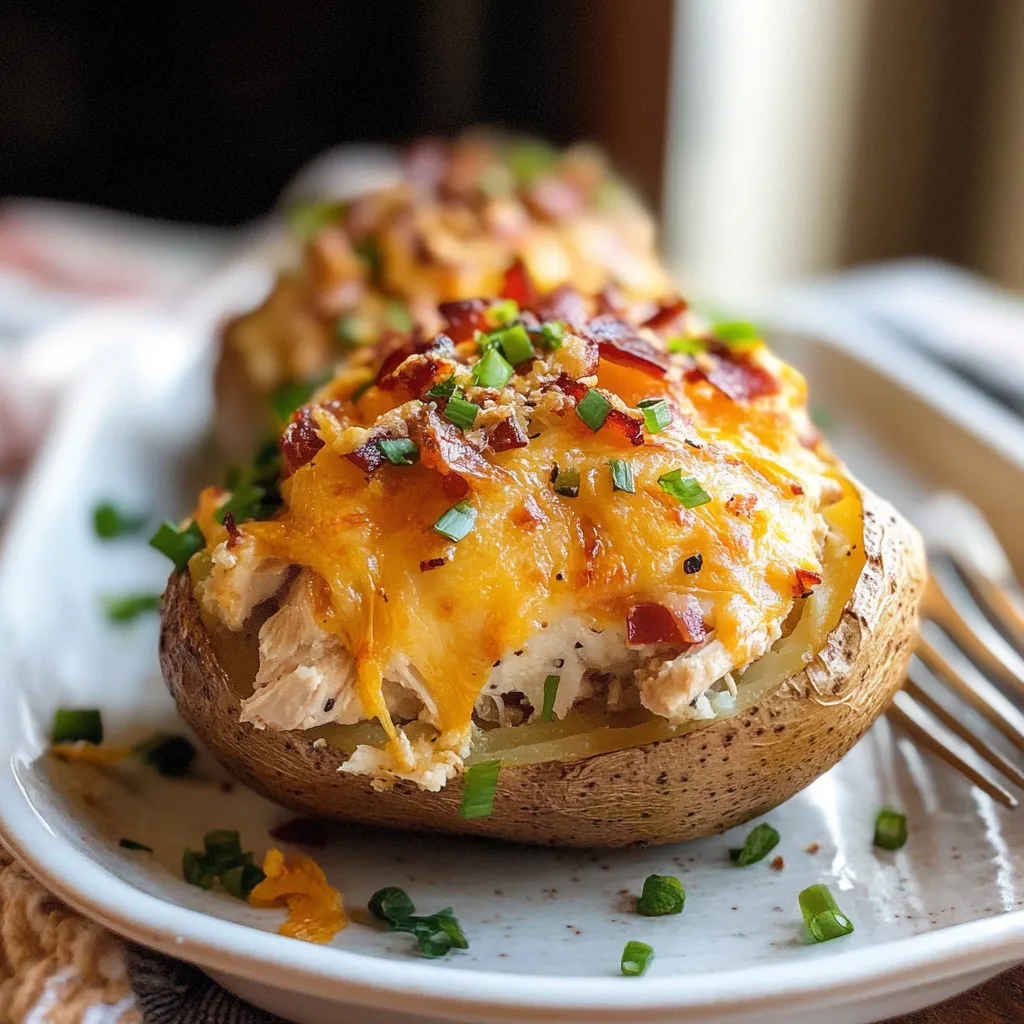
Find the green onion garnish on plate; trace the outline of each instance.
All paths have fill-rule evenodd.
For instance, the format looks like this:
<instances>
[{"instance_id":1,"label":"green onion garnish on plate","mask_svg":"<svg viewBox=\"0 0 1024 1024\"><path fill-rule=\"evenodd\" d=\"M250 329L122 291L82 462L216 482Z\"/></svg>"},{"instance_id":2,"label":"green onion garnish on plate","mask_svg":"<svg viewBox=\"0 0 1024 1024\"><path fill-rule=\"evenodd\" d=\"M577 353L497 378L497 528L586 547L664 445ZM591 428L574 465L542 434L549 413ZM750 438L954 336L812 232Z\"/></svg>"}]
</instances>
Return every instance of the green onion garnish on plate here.
<instances>
[{"instance_id":1,"label":"green onion garnish on plate","mask_svg":"<svg viewBox=\"0 0 1024 1024\"><path fill-rule=\"evenodd\" d=\"M474 527L478 511L467 501L462 501L445 511L432 528L438 533L454 542L460 541L471 532Z\"/></svg>"},{"instance_id":2,"label":"green onion garnish on plate","mask_svg":"<svg viewBox=\"0 0 1024 1024\"><path fill-rule=\"evenodd\" d=\"M535 358L536 352L525 328L520 323L499 331L493 332L488 336L488 340L497 344L507 361L514 366Z\"/></svg>"},{"instance_id":3,"label":"green onion garnish on plate","mask_svg":"<svg viewBox=\"0 0 1024 1024\"><path fill-rule=\"evenodd\" d=\"M104 502L97 505L93 511L93 524L95 535L102 540L110 540L139 533L144 527L149 517L144 514L127 512L119 508L110 502Z\"/></svg>"},{"instance_id":4,"label":"green onion garnish on plate","mask_svg":"<svg viewBox=\"0 0 1024 1024\"><path fill-rule=\"evenodd\" d=\"M907 819L905 815L888 808L885 808L879 812L875 822L874 845L887 850L897 850L904 846L908 837Z\"/></svg>"},{"instance_id":5,"label":"green onion garnish on plate","mask_svg":"<svg viewBox=\"0 0 1024 1024\"><path fill-rule=\"evenodd\" d=\"M382 439L378 441L378 448L391 464L397 466L410 466L419 461L420 454L417 445L410 438L399 438L397 439Z\"/></svg>"},{"instance_id":6,"label":"green onion garnish on plate","mask_svg":"<svg viewBox=\"0 0 1024 1024\"><path fill-rule=\"evenodd\" d=\"M630 940L625 945L621 958L620 964L622 975L629 977L640 976L644 974L653 958L653 948L648 944L634 940Z\"/></svg>"},{"instance_id":7,"label":"green onion garnish on plate","mask_svg":"<svg viewBox=\"0 0 1024 1024\"><path fill-rule=\"evenodd\" d=\"M158 611L160 607L161 595L157 593L144 594L110 595L102 597L102 602L106 615L110 621L121 624L130 622L147 612Z\"/></svg>"},{"instance_id":8,"label":"green onion garnish on plate","mask_svg":"<svg viewBox=\"0 0 1024 1024\"><path fill-rule=\"evenodd\" d=\"M763 859L778 843L780 839L779 833L768 823L760 823L748 835L742 847L730 849L729 854L733 862L742 867L753 864Z\"/></svg>"},{"instance_id":9,"label":"green onion garnish on plate","mask_svg":"<svg viewBox=\"0 0 1024 1024\"><path fill-rule=\"evenodd\" d=\"M513 368L497 348L492 346L487 349L472 369L472 377L474 384L480 387L500 389L506 385L514 372Z\"/></svg>"},{"instance_id":10,"label":"green onion garnish on plate","mask_svg":"<svg viewBox=\"0 0 1024 1024\"><path fill-rule=\"evenodd\" d=\"M468 768L464 776L464 788L460 811L460 817L467 819L487 817L492 813L496 787L501 764L500 759L476 763Z\"/></svg>"},{"instance_id":11,"label":"green onion garnish on plate","mask_svg":"<svg viewBox=\"0 0 1024 1024\"><path fill-rule=\"evenodd\" d=\"M469 945L458 921L454 916L451 908L446 908L430 916L414 916L415 907L411 899L401 888L388 887L374 892L368 903L368 908L375 917L387 923L391 931L408 932L416 938L420 951L424 957L433 958L444 956L453 948L466 949Z\"/></svg>"},{"instance_id":12,"label":"green onion garnish on plate","mask_svg":"<svg viewBox=\"0 0 1024 1024\"><path fill-rule=\"evenodd\" d=\"M368 904L368 908L373 915L381 920L389 922L404 921L414 914L415 907L411 899L405 891L397 887L387 887L377 891L372 895Z\"/></svg>"},{"instance_id":13,"label":"green onion garnish on plate","mask_svg":"<svg viewBox=\"0 0 1024 1024\"><path fill-rule=\"evenodd\" d=\"M853 924L840 910L828 887L822 884L814 884L799 893L799 903L806 926L815 942L823 942L850 934L854 929Z\"/></svg>"},{"instance_id":14,"label":"green onion garnish on plate","mask_svg":"<svg viewBox=\"0 0 1024 1024\"><path fill-rule=\"evenodd\" d=\"M542 720L549 722L553 719L554 704L556 699L561 676L555 675L548 675L545 680L544 687L542 711Z\"/></svg>"},{"instance_id":15,"label":"green onion garnish on plate","mask_svg":"<svg viewBox=\"0 0 1024 1024\"><path fill-rule=\"evenodd\" d=\"M98 745L103 742L104 733L101 712L95 709L76 709L58 708L54 713L50 740L55 744L83 741Z\"/></svg>"},{"instance_id":16,"label":"green onion garnish on plate","mask_svg":"<svg viewBox=\"0 0 1024 1024\"><path fill-rule=\"evenodd\" d=\"M242 853L239 832L232 830L218 830L207 834L204 838L204 852L186 850L183 856L182 869L185 882L209 890L218 878L225 891L239 899L247 899L250 893L265 877L263 871L253 863L252 852Z\"/></svg>"},{"instance_id":17,"label":"green onion garnish on plate","mask_svg":"<svg viewBox=\"0 0 1024 1024\"><path fill-rule=\"evenodd\" d=\"M580 471L576 468L569 468L559 469L553 482L553 488L555 492L565 497L576 498L579 494L581 478Z\"/></svg>"},{"instance_id":18,"label":"green onion garnish on plate","mask_svg":"<svg viewBox=\"0 0 1024 1024\"><path fill-rule=\"evenodd\" d=\"M698 481L692 476L683 476L682 469L676 469L662 475L658 479L658 483L665 492L676 498L688 509L699 506L711 501L711 497L703 489Z\"/></svg>"},{"instance_id":19,"label":"green onion garnish on plate","mask_svg":"<svg viewBox=\"0 0 1024 1024\"><path fill-rule=\"evenodd\" d=\"M453 393L447 403L445 411L445 418L464 431L471 429L479 412L479 407L465 399L459 393Z\"/></svg>"},{"instance_id":20,"label":"green onion garnish on plate","mask_svg":"<svg viewBox=\"0 0 1024 1024\"><path fill-rule=\"evenodd\" d=\"M649 398L638 402L637 407L643 414L645 426L650 434L657 434L670 424L672 419L671 409L665 399Z\"/></svg>"},{"instance_id":21,"label":"green onion garnish on plate","mask_svg":"<svg viewBox=\"0 0 1024 1024\"><path fill-rule=\"evenodd\" d=\"M133 752L161 775L173 778L180 778L187 775L197 754L195 746L184 736L162 733L158 733L149 739L135 746Z\"/></svg>"},{"instance_id":22,"label":"green onion garnish on plate","mask_svg":"<svg viewBox=\"0 0 1024 1024\"><path fill-rule=\"evenodd\" d=\"M635 486L632 466L628 461L612 457L609 461L612 481L613 491L620 491L631 494L635 494Z\"/></svg>"},{"instance_id":23,"label":"green onion garnish on plate","mask_svg":"<svg viewBox=\"0 0 1024 1024\"><path fill-rule=\"evenodd\" d=\"M129 838L121 837L118 843L119 847L132 851L153 852L153 848Z\"/></svg>"},{"instance_id":24,"label":"green onion garnish on plate","mask_svg":"<svg viewBox=\"0 0 1024 1024\"><path fill-rule=\"evenodd\" d=\"M598 391L590 389L576 405L576 414L592 431L597 432L603 425L612 409L612 403Z\"/></svg>"},{"instance_id":25,"label":"green onion garnish on plate","mask_svg":"<svg viewBox=\"0 0 1024 1024\"><path fill-rule=\"evenodd\" d=\"M681 881L676 877L652 874L645 879L641 896L637 903L637 912L644 916L661 916L678 914L683 911L685 903L685 890Z\"/></svg>"},{"instance_id":26,"label":"green onion garnish on plate","mask_svg":"<svg viewBox=\"0 0 1024 1024\"><path fill-rule=\"evenodd\" d=\"M184 570L190 558L205 546L205 540L199 525L193 521L186 527L181 530L169 521L163 521L149 541L149 545L169 558L179 571Z\"/></svg>"}]
</instances>

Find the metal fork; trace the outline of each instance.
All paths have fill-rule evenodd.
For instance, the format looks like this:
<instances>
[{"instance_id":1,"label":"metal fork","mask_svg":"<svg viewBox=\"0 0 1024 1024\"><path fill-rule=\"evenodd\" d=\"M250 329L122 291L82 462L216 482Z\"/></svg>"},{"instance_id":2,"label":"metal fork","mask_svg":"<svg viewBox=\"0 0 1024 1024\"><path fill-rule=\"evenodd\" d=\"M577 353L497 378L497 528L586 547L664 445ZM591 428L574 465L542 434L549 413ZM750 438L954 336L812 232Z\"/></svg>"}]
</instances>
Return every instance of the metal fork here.
<instances>
[{"instance_id":1,"label":"metal fork","mask_svg":"<svg viewBox=\"0 0 1024 1024\"><path fill-rule=\"evenodd\" d=\"M965 759L965 745L1016 787L1024 790L1024 772L967 722L974 716L963 705L988 721L1020 751L1024 753L1024 716L1017 702L1024 706L1024 604L1014 580L999 581L961 556L946 551L934 559L922 606L922 628L903 689L896 694L887 717L916 743L940 757L994 799L1012 810L1019 802L1006 787ZM952 694L960 703L948 699Z\"/></svg>"}]
</instances>

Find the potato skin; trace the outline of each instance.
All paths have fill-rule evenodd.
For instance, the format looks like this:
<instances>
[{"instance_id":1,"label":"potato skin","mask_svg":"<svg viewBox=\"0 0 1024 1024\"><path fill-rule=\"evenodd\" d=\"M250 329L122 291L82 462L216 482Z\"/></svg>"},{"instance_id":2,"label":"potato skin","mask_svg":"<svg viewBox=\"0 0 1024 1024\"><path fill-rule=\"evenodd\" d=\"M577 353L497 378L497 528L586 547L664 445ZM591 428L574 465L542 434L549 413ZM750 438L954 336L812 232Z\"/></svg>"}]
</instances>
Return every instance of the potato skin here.
<instances>
[{"instance_id":1,"label":"potato skin","mask_svg":"<svg viewBox=\"0 0 1024 1024\"><path fill-rule=\"evenodd\" d=\"M785 681L776 693L736 716L677 737L567 763L551 762L502 769L490 818L461 820L462 779L454 779L440 793L428 793L405 781L382 793L372 790L370 778L338 772L339 756L329 748L315 749L302 733L259 730L239 722L239 704L201 620L187 571L173 575L163 600L160 657L164 676L182 714L216 756L240 780L279 803L303 813L375 825L471 834L535 844L584 847L618 847L675 842L722 832L781 804L837 762L881 714L903 681L917 627L917 610L926 574L922 544L915 530L883 500L862 488L866 563L855 589L825 647L807 669Z\"/></svg>"}]
</instances>

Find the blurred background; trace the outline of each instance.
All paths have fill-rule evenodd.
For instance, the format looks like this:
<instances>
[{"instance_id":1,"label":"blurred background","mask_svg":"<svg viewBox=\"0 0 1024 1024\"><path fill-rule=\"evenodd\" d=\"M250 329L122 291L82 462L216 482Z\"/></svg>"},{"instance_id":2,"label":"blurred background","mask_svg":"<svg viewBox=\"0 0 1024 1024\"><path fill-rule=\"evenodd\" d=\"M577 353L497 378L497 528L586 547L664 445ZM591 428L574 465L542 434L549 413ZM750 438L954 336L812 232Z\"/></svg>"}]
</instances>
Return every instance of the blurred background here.
<instances>
[{"instance_id":1,"label":"blurred background","mask_svg":"<svg viewBox=\"0 0 1024 1024\"><path fill-rule=\"evenodd\" d=\"M315 154L341 141L401 142L425 133L450 133L481 121L541 135L563 144L583 137L598 142L662 215L669 257L696 286L731 294L867 261L921 252L967 266L1009 287L1024 287L1024 0L479 0L296 0L255 4L232 0L133 6L82 0L4 0L0 7L0 193L92 204L173 221L225 227L251 221L272 206L285 183Z\"/></svg>"}]
</instances>

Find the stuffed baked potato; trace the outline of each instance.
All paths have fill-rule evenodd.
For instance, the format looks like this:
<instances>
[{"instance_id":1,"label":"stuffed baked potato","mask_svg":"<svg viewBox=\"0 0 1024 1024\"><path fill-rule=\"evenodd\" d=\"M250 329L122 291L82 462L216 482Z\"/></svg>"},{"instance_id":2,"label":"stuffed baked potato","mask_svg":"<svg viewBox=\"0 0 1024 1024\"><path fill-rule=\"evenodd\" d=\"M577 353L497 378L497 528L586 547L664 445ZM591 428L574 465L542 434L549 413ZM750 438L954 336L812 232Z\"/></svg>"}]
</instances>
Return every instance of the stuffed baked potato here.
<instances>
[{"instance_id":1,"label":"stuffed baked potato","mask_svg":"<svg viewBox=\"0 0 1024 1024\"><path fill-rule=\"evenodd\" d=\"M804 380L747 330L703 331L676 301L639 324L561 295L561 306L520 313L503 303L465 301L444 307L446 334L379 350L377 365L345 369L295 412L279 441L279 479L271 460L225 489L204 490L188 532L201 548L171 580L163 602L162 671L184 717L225 765L256 789L299 811L374 824L464 832L538 843L609 846L677 841L724 830L781 803L834 764L880 714L904 677L925 570L920 539L891 507L853 480L825 447L807 416Z\"/></svg>"}]
</instances>

